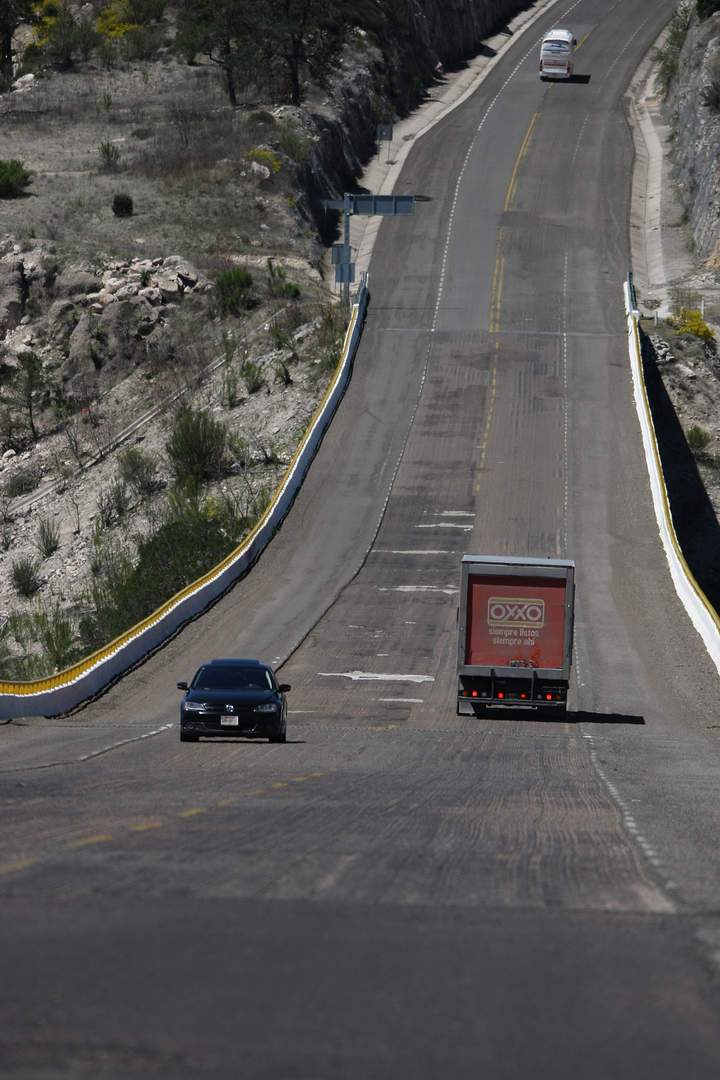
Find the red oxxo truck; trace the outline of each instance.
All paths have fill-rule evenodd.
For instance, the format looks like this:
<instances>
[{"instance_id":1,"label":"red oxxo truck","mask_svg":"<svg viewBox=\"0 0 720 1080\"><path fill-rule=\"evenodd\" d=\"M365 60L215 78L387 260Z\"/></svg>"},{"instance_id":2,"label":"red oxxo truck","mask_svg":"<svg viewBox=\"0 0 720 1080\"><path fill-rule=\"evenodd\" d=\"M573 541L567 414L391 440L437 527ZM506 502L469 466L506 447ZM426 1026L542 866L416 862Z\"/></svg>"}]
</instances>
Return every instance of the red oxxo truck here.
<instances>
[{"instance_id":1,"label":"red oxxo truck","mask_svg":"<svg viewBox=\"0 0 720 1080\"><path fill-rule=\"evenodd\" d=\"M565 714L572 656L575 564L568 560L505 556L466 555L462 558L459 613L457 714L462 715L480 715L489 707L531 708L546 714Z\"/></svg>"}]
</instances>

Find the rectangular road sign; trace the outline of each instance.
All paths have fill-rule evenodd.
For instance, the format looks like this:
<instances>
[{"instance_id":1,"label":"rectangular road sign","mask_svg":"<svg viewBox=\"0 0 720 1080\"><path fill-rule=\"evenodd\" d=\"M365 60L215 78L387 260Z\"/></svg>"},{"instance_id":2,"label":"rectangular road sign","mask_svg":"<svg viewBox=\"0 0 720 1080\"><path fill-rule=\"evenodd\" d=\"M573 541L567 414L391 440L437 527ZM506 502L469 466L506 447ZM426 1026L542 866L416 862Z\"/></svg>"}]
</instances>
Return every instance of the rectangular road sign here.
<instances>
[{"instance_id":1,"label":"rectangular road sign","mask_svg":"<svg viewBox=\"0 0 720 1080\"><path fill-rule=\"evenodd\" d=\"M354 283L355 279L355 263L340 263L335 266L335 283Z\"/></svg>"},{"instance_id":2,"label":"rectangular road sign","mask_svg":"<svg viewBox=\"0 0 720 1080\"><path fill-rule=\"evenodd\" d=\"M356 214L369 215L414 215L414 196L391 195L387 196L370 194L366 195L353 194L352 199L352 212Z\"/></svg>"}]
</instances>

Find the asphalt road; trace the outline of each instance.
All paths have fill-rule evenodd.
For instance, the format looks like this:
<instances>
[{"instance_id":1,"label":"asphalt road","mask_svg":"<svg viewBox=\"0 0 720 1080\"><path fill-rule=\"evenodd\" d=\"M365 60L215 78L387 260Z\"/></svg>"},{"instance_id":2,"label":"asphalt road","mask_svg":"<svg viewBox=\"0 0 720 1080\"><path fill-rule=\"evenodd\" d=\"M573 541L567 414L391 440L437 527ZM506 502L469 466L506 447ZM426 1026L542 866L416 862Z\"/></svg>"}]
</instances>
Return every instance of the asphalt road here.
<instances>
[{"instance_id":1,"label":"asphalt road","mask_svg":"<svg viewBox=\"0 0 720 1080\"><path fill-rule=\"evenodd\" d=\"M248 579L102 698L65 720L16 722L0 730L0 942L4 977L0 997L0 1064L3 1077L392 1077L714 1078L720 1072L718 722L716 672L674 594L654 523L632 395L622 308L622 282L628 269L628 203L633 156L622 96L634 70L674 8L674 2L583 0L543 17L507 50L477 92L412 148L397 191L426 195L414 218L383 221L371 264L372 301L351 385L290 516ZM464 552L570 556L578 563L575 679L566 723L510 713L484 719L458 718L454 710L457 586ZM283 661L282 677L293 684L288 744L178 743L176 683L210 655L244 655ZM574 82L548 86L537 79L536 38L555 20L571 26L581 44Z\"/></svg>"}]
</instances>

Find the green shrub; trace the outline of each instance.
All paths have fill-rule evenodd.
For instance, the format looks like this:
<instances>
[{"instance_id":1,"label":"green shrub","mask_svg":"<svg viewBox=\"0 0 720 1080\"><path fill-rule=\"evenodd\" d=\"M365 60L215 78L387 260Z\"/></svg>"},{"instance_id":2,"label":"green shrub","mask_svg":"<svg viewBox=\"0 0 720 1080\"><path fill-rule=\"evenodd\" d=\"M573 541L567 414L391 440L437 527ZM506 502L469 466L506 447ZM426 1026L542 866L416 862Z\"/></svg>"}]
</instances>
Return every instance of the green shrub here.
<instances>
[{"instance_id":1,"label":"green shrub","mask_svg":"<svg viewBox=\"0 0 720 1080\"><path fill-rule=\"evenodd\" d=\"M294 299L299 298L301 290L299 286L286 280L286 271L281 267L276 267L272 259L267 259L268 273L268 287L271 295L279 297Z\"/></svg>"},{"instance_id":2,"label":"green shrub","mask_svg":"<svg viewBox=\"0 0 720 1080\"><path fill-rule=\"evenodd\" d=\"M29 598L39 590L41 583L38 573L39 567L37 561L27 557L23 557L12 563L12 582L17 593L24 598Z\"/></svg>"},{"instance_id":3,"label":"green shrub","mask_svg":"<svg viewBox=\"0 0 720 1080\"><path fill-rule=\"evenodd\" d=\"M237 404L238 398L239 379L236 372L233 368L228 366L223 370L221 389L221 393L223 404L228 408L232 408Z\"/></svg>"},{"instance_id":4,"label":"green shrub","mask_svg":"<svg viewBox=\"0 0 720 1080\"><path fill-rule=\"evenodd\" d=\"M117 193L113 196L112 207L114 215L121 218L132 217L134 208L132 197L125 193Z\"/></svg>"},{"instance_id":5,"label":"green shrub","mask_svg":"<svg viewBox=\"0 0 720 1080\"><path fill-rule=\"evenodd\" d=\"M60 533L58 523L47 517L41 517L38 523L37 538L37 547L43 559L47 559L59 549Z\"/></svg>"},{"instance_id":6,"label":"green shrub","mask_svg":"<svg viewBox=\"0 0 720 1080\"><path fill-rule=\"evenodd\" d=\"M248 117L250 125L261 127L275 127L277 122L273 114L266 110L260 109L250 113L249 118Z\"/></svg>"},{"instance_id":7,"label":"green shrub","mask_svg":"<svg viewBox=\"0 0 720 1080\"><path fill-rule=\"evenodd\" d=\"M77 54L86 61L98 44L99 38L90 21L83 19L77 20L66 5L45 3L42 7L42 12L37 28L38 44L45 57L58 66L64 68L71 67Z\"/></svg>"},{"instance_id":8,"label":"green shrub","mask_svg":"<svg viewBox=\"0 0 720 1080\"><path fill-rule=\"evenodd\" d=\"M279 358L275 363L274 372L274 381L279 384L286 387L291 385L293 380L287 363L283 359Z\"/></svg>"},{"instance_id":9,"label":"green shrub","mask_svg":"<svg viewBox=\"0 0 720 1080\"><path fill-rule=\"evenodd\" d=\"M31 173L26 170L22 162L16 159L0 160L0 198L11 198L18 197L31 182Z\"/></svg>"},{"instance_id":10,"label":"green shrub","mask_svg":"<svg viewBox=\"0 0 720 1080\"><path fill-rule=\"evenodd\" d=\"M117 554L107 559L102 573L93 583L91 593L94 613L81 619L79 630L86 648L96 649L144 619L181 589L204 575L231 552L240 539L239 529L246 522L227 513L216 513L214 507L201 508L195 499L176 495L164 521L152 534L139 542L136 561L127 555Z\"/></svg>"},{"instance_id":11,"label":"green shrub","mask_svg":"<svg viewBox=\"0 0 720 1080\"><path fill-rule=\"evenodd\" d=\"M19 471L6 481L4 488L5 495L11 498L17 497L34 491L39 482L39 474L33 469L24 469Z\"/></svg>"},{"instance_id":12,"label":"green shrub","mask_svg":"<svg viewBox=\"0 0 720 1080\"><path fill-rule=\"evenodd\" d=\"M312 151L312 145L309 140L302 138L295 133L288 129L283 129L280 133L278 141L279 149L291 159L299 164L306 164L310 159Z\"/></svg>"},{"instance_id":13,"label":"green shrub","mask_svg":"<svg viewBox=\"0 0 720 1080\"><path fill-rule=\"evenodd\" d=\"M690 334L709 344L714 338L716 334L705 322L699 310L682 307L677 315L669 317L668 321L677 334Z\"/></svg>"},{"instance_id":14,"label":"green shrub","mask_svg":"<svg viewBox=\"0 0 720 1080\"><path fill-rule=\"evenodd\" d=\"M251 394L260 390L265 384L265 380L261 366L250 360L247 360L242 364L241 373L244 379L249 393Z\"/></svg>"},{"instance_id":15,"label":"green shrub","mask_svg":"<svg viewBox=\"0 0 720 1080\"><path fill-rule=\"evenodd\" d=\"M224 475L229 467L227 452L228 437L226 426L203 410L195 412L184 408L175 418L166 448L176 482L182 486L204 483Z\"/></svg>"},{"instance_id":16,"label":"green shrub","mask_svg":"<svg viewBox=\"0 0 720 1080\"><path fill-rule=\"evenodd\" d=\"M692 15L692 11L689 5L682 5L677 9L670 22L668 34L662 47L654 51L653 58L657 65L657 80L662 97L666 97L678 71L680 54L688 32Z\"/></svg>"},{"instance_id":17,"label":"green shrub","mask_svg":"<svg viewBox=\"0 0 720 1080\"><path fill-rule=\"evenodd\" d=\"M122 50L125 59L130 62L151 59L156 56L164 42L164 34L161 27L138 26L129 30L123 37Z\"/></svg>"},{"instance_id":18,"label":"green shrub","mask_svg":"<svg viewBox=\"0 0 720 1080\"><path fill-rule=\"evenodd\" d=\"M712 435L697 425L693 425L686 433L686 438L687 444L693 455L700 456L712 440Z\"/></svg>"},{"instance_id":19,"label":"green shrub","mask_svg":"<svg viewBox=\"0 0 720 1080\"><path fill-rule=\"evenodd\" d=\"M100 492L97 501L97 507L101 523L105 528L120 522L126 517L130 505L130 501L125 481L121 477L116 479L105 489Z\"/></svg>"},{"instance_id":20,"label":"green shrub","mask_svg":"<svg viewBox=\"0 0 720 1080\"><path fill-rule=\"evenodd\" d=\"M98 150L101 162L101 167L106 171L115 171L118 169L120 160L120 150L113 142L105 141L99 145Z\"/></svg>"},{"instance_id":21,"label":"green shrub","mask_svg":"<svg viewBox=\"0 0 720 1080\"><path fill-rule=\"evenodd\" d=\"M238 315L244 310L252 306L251 290L253 282L252 275L246 267L234 267L229 270L219 273L216 279L216 292L218 304L222 314Z\"/></svg>"},{"instance_id":22,"label":"green shrub","mask_svg":"<svg viewBox=\"0 0 720 1080\"><path fill-rule=\"evenodd\" d=\"M119 470L121 478L141 497L150 495L158 489L157 468L156 462L151 455L146 454L136 448L130 448L119 455Z\"/></svg>"},{"instance_id":23,"label":"green shrub","mask_svg":"<svg viewBox=\"0 0 720 1080\"><path fill-rule=\"evenodd\" d=\"M157 22L161 20L164 14L166 4L166 0L125 0L125 8L129 21L137 24L141 26L146 26L153 22Z\"/></svg>"},{"instance_id":24,"label":"green shrub","mask_svg":"<svg viewBox=\"0 0 720 1080\"><path fill-rule=\"evenodd\" d=\"M45 677L67 667L80 658L77 639L71 623L56 604L51 610L40 606L34 611L17 611L10 613L4 626L0 632L0 655L4 674L8 679L27 680ZM24 656L11 655L6 643L12 638L24 652ZM33 645L40 645L41 655L29 651Z\"/></svg>"},{"instance_id":25,"label":"green shrub","mask_svg":"<svg viewBox=\"0 0 720 1080\"><path fill-rule=\"evenodd\" d=\"M78 641L70 621L57 605L51 610L40 609L30 614L32 636L40 645L44 654L38 660L34 677L51 674L69 666L79 658Z\"/></svg>"}]
</instances>

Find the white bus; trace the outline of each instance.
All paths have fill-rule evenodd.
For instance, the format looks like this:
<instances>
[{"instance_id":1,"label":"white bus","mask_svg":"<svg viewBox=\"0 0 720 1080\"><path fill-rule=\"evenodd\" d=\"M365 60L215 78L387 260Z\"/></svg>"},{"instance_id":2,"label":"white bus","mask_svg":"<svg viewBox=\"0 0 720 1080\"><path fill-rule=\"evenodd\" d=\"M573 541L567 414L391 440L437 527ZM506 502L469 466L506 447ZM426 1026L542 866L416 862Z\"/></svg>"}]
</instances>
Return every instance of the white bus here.
<instances>
[{"instance_id":1,"label":"white bus","mask_svg":"<svg viewBox=\"0 0 720 1080\"><path fill-rule=\"evenodd\" d=\"M541 45L539 70L541 80L550 79L568 79L572 77L573 71L573 54L578 42L569 30L556 28L549 31L544 37Z\"/></svg>"}]
</instances>

